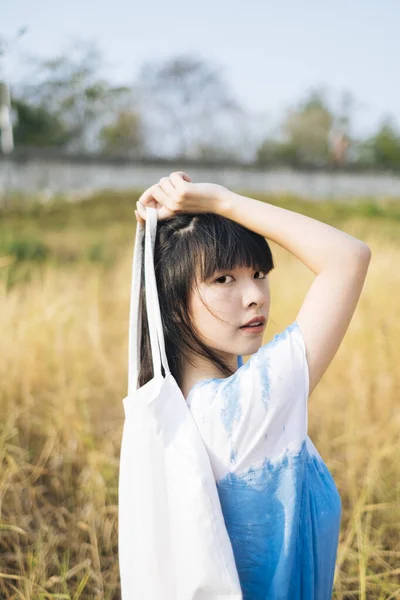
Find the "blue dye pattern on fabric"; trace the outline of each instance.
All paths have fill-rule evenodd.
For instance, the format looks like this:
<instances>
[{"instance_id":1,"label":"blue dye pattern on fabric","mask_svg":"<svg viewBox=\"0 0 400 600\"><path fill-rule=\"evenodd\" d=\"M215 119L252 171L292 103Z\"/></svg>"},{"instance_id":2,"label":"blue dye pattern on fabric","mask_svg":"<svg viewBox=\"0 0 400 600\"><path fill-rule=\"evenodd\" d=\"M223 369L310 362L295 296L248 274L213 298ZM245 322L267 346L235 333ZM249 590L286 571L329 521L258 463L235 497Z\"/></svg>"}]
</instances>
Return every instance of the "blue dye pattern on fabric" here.
<instances>
[{"instance_id":1,"label":"blue dye pattern on fabric","mask_svg":"<svg viewBox=\"0 0 400 600\"><path fill-rule=\"evenodd\" d=\"M241 356L238 358L238 370L230 377L223 379L216 379L215 381L223 382L221 389L221 399L223 402L223 406L221 410L221 419L227 432L232 435L234 425L240 421L242 415L242 411L240 402L241 396L241 392L239 382L239 375L243 376L245 372L249 367L249 363L243 364L243 360Z\"/></svg>"},{"instance_id":2,"label":"blue dye pattern on fabric","mask_svg":"<svg viewBox=\"0 0 400 600\"><path fill-rule=\"evenodd\" d=\"M237 456L237 451L233 449L231 451L231 461L232 463L236 462Z\"/></svg>"},{"instance_id":3,"label":"blue dye pattern on fabric","mask_svg":"<svg viewBox=\"0 0 400 600\"><path fill-rule=\"evenodd\" d=\"M270 381L268 375L268 365L267 363L265 371L260 372L261 388L262 392L261 397L261 399L263 403L266 410L268 409L268 405L270 400L270 396L271 392L270 387ZM268 358L266 362L268 363Z\"/></svg>"},{"instance_id":4,"label":"blue dye pattern on fabric","mask_svg":"<svg viewBox=\"0 0 400 600\"><path fill-rule=\"evenodd\" d=\"M227 431L231 433L235 421L239 421L241 415L240 396L240 392L233 378L223 387L223 397L225 402L223 407L221 410L221 419Z\"/></svg>"},{"instance_id":5,"label":"blue dye pattern on fabric","mask_svg":"<svg viewBox=\"0 0 400 600\"><path fill-rule=\"evenodd\" d=\"M216 483L228 533L231 541L243 594L243 600L262 600L266 598L276 600L330 600L331 595L340 525L341 501L332 477L325 466L309 456L305 441L299 454L285 456L280 463L274 465L267 460L260 469L252 469L239 476L231 473Z\"/></svg>"},{"instance_id":6,"label":"blue dye pattern on fabric","mask_svg":"<svg viewBox=\"0 0 400 600\"><path fill-rule=\"evenodd\" d=\"M225 523L231 542L244 600L331 600L342 510L341 498L330 472L307 434L307 406L309 383L304 341L296 321L264 345L244 365L242 357L238 357L238 370L230 378L201 381L191 391L191 409L204 439L213 469Z\"/></svg>"}]
</instances>

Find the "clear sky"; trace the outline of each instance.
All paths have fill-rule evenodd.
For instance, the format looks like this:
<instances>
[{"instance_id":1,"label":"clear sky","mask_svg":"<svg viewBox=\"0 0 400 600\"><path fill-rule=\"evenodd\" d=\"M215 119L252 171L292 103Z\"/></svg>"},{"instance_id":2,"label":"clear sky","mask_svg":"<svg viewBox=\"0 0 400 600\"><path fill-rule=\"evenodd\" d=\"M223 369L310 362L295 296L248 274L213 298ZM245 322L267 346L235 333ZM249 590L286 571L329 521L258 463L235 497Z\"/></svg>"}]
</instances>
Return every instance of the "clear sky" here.
<instances>
[{"instance_id":1,"label":"clear sky","mask_svg":"<svg viewBox=\"0 0 400 600\"><path fill-rule=\"evenodd\" d=\"M267 114L269 120L278 120L285 108L303 97L304 93L312 87L325 86L335 103L345 89L355 95L355 132L365 134L370 133L384 115L392 115L400 126L400 2L396 0L336 0L329 2L317 0L203 0L190 2L181 0L71 0L64 2L49 0L0 0L0 35L10 37L24 24L29 30L9 51L7 70L19 69L20 59L26 54L33 53L44 56L56 54L72 39L76 38L96 41L103 53L107 67L106 75L114 82L133 82L143 63L152 60L161 60L182 53L193 53L220 68L234 96L251 111Z\"/></svg>"}]
</instances>

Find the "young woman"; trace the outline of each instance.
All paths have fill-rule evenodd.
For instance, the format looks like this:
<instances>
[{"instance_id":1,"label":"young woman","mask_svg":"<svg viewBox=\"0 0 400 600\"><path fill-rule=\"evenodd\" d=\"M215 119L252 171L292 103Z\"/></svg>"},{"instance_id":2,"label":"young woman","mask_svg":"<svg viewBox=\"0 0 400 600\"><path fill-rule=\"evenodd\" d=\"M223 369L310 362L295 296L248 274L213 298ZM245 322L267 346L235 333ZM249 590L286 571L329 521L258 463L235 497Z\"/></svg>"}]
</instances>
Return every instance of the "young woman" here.
<instances>
[{"instance_id":1,"label":"young woman","mask_svg":"<svg viewBox=\"0 0 400 600\"><path fill-rule=\"evenodd\" d=\"M143 225L146 217L146 206L156 206L158 219L154 261L168 362L201 433L211 461L226 526L231 541L244 600L325 600L331 599L341 517L341 499L332 477L307 433L307 409L308 399L335 355L346 332L360 296L371 258L371 251L365 243L333 227L297 213L236 194L220 185L193 182L185 172L175 172L144 192L137 203L136 219ZM299 258L316 275L294 321L268 343L262 344L271 302L268 274L275 266L266 238L273 240ZM142 386L153 377L146 315L142 313L141 367L139 381ZM243 355L250 357L245 364L242 359Z\"/></svg>"}]
</instances>

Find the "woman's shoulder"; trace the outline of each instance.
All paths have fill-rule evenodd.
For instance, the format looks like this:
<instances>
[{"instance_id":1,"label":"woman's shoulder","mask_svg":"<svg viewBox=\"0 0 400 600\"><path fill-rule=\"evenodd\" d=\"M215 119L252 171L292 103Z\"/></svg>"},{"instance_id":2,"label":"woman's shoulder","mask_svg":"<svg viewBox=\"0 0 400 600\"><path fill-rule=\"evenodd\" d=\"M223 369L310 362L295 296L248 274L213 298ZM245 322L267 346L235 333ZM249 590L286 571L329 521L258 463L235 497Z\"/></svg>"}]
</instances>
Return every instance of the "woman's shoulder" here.
<instances>
[{"instance_id":1,"label":"woman's shoulder","mask_svg":"<svg viewBox=\"0 0 400 600\"><path fill-rule=\"evenodd\" d=\"M202 411L206 410L209 406L217 404L216 397L220 398L224 405L231 406L240 402L239 398L250 397L254 395L261 396L265 404L267 398L275 391L279 394L282 403L282 393L287 387L290 392L306 378L305 345L297 321L294 321L263 345L244 362L242 356L238 357L238 369L231 375L224 378L211 378L200 380L192 386L187 397L188 405L199 404Z\"/></svg>"}]
</instances>

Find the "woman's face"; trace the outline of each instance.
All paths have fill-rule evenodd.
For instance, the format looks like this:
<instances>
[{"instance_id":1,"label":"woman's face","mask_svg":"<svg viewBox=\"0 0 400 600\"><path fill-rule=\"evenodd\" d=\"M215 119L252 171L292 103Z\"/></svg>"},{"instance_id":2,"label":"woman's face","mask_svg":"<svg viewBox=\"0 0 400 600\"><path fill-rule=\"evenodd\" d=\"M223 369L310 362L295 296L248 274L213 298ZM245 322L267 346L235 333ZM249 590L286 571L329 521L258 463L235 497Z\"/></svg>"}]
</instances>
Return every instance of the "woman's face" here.
<instances>
[{"instance_id":1,"label":"woman's face","mask_svg":"<svg viewBox=\"0 0 400 600\"><path fill-rule=\"evenodd\" d=\"M262 344L264 334L270 308L270 292L267 272L246 267L237 267L230 271L223 271L215 273L209 281L203 281L198 284L198 290L192 290L189 307L193 323L203 340L207 345L220 352L221 356L236 369L236 355L250 355L256 352ZM245 331L239 328L255 316L265 316L265 325L262 332Z\"/></svg>"}]
</instances>

